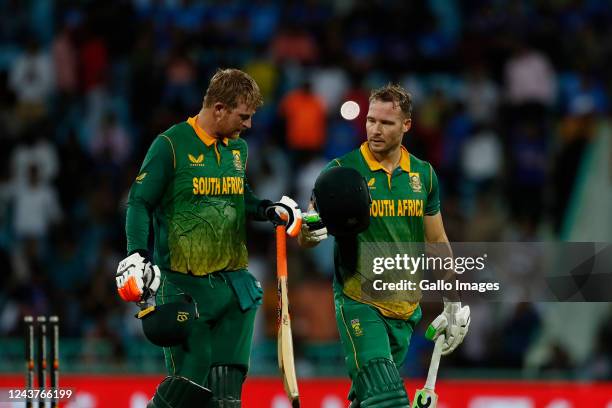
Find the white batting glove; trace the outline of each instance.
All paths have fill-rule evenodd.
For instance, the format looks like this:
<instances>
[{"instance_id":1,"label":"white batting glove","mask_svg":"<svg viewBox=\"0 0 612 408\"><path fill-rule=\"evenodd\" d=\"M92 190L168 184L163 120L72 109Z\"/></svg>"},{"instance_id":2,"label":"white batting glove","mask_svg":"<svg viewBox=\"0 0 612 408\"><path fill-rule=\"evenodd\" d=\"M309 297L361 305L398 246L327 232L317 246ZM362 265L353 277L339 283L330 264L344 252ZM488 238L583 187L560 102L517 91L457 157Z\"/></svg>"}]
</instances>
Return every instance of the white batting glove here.
<instances>
[{"instance_id":1,"label":"white batting glove","mask_svg":"<svg viewBox=\"0 0 612 408\"><path fill-rule=\"evenodd\" d=\"M431 340L435 340L440 334L445 334L445 341L442 348L442 355L447 355L453 352L462 342L466 335L469 328L470 320L470 309L467 305L462 307L460 302L444 302L444 310L429 326L426 332L426 337Z\"/></svg>"},{"instance_id":2,"label":"white batting glove","mask_svg":"<svg viewBox=\"0 0 612 408\"><path fill-rule=\"evenodd\" d=\"M328 236L327 228L326 228L319 215L316 211L312 210L303 215L303 221L301 231L301 241L309 243L318 243L327 238Z\"/></svg>"},{"instance_id":3,"label":"white batting glove","mask_svg":"<svg viewBox=\"0 0 612 408\"><path fill-rule=\"evenodd\" d=\"M117 269L116 278L117 291L123 300L129 302L138 302L153 296L159 287L161 274L158 266L154 265L136 251L121 261Z\"/></svg>"},{"instance_id":4,"label":"white batting glove","mask_svg":"<svg viewBox=\"0 0 612 408\"><path fill-rule=\"evenodd\" d=\"M281 200L270 205L266 208L265 213L269 220L276 224L285 224L287 235L295 237L299 234L302 223L302 213L298 205L294 200L287 196L283 196Z\"/></svg>"}]
</instances>

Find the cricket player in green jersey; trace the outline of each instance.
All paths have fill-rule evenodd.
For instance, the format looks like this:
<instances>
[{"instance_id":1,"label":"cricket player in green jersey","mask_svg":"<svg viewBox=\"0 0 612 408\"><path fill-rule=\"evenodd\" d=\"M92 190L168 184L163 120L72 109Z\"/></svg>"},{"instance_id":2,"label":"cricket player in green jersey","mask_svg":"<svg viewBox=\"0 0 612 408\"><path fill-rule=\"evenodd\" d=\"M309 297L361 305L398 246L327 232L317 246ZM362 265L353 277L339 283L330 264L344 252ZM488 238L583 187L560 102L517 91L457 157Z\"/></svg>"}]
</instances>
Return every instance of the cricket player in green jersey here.
<instances>
[{"instance_id":1,"label":"cricket player in green jersey","mask_svg":"<svg viewBox=\"0 0 612 408\"><path fill-rule=\"evenodd\" d=\"M248 157L247 143L238 135L251 127L252 116L262 103L259 87L251 77L237 69L217 70L210 82L200 112L195 116L173 126L156 137L149 149L129 194L126 222L127 247L128 257L119 264L116 281L119 294L126 301L140 302L154 295L158 306L184 294L190 295L198 306L199 315L185 343L163 349L168 376L159 386L149 407L240 407L242 385L248 370L255 314L262 297L261 285L249 272L245 232L247 216L262 221L281 217L287 221L287 233L295 237L300 230L302 216L297 204L286 196L276 203L257 198L249 187L245 174ZM147 251L151 224L153 228L154 244L152 259ZM212 398L209 406L205 396L211 392Z\"/></svg>"},{"instance_id":2,"label":"cricket player in green jersey","mask_svg":"<svg viewBox=\"0 0 612 408\"><path fill-rule=\"evenodd\" d=\"M364 270L369 265L361 265L358 259L364 244L421 242L448 244L440 210L439 190L437 177L431 165L409 153L402 145L403 136L411 128L411 95L400 86L388 85L372 92L366 122L367 141L359 148L330 162L320 177L324 176L329 169L336 167L347 167L357 170L366 181L370 191L371 199L369 224L366 230L353 237L352 251L342 247L347 238L336 236L334 261L335 265L334 287L336 318L352 387L349 396L351 407L409 407L409 400L398 369L404 362L412 333L422 316L418 298L410 300L382 301L363 296L363 281L359 278L373 272ZM443 332L446 338L442 354L451 353L463 340L469 327L470 311L468 306L462 307L460 302L445 299L443 313L433 321L428 330L428 337L435 339ZM298 240L303 247L311 247L327 237L326 227L308 222L315 208L312 204Z\"/></svg>"}]
</instances>

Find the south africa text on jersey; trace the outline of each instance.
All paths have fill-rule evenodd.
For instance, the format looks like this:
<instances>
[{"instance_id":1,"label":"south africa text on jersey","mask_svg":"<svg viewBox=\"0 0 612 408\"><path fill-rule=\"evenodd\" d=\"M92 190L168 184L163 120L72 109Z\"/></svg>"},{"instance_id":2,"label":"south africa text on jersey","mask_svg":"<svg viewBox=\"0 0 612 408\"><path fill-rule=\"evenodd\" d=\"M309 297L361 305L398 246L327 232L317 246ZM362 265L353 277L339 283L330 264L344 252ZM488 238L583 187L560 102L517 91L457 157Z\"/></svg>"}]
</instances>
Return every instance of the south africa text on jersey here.
<instances>
[{"instance_id":1,"label":"south africa text on jersey","mask_svg":"<svg viewBox=\"0 0 612 408\"><path fill-rule=\"evenodd\" d=\"M193 195L205 195L209 196L218 195L242 195L244 192L244 179L240 177L193 177Z\"/></svg>"},{"instance_id":2,"label":"south africa text on jersey","mask_svg":"<svg viewBox=\"0 0 612 408\"><path fill-rule=\"evenodd\" d=\"M375 217L416 216L421 218L424 214L424 204L423 200L417 199L401 199L395 200L389 199L387 200L373 200L370 209L370 216Z\"/></svg>"}]
</instances>

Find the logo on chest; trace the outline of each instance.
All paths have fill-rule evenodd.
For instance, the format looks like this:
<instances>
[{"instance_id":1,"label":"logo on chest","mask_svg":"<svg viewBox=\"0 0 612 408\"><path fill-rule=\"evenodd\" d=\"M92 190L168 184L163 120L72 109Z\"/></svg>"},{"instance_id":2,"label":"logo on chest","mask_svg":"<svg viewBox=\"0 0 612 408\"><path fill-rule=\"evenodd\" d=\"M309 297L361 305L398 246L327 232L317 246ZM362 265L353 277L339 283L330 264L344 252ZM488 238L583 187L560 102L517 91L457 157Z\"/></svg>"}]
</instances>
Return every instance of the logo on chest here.
<instances>
[{"instance_id":1,"label":"logo on chest","mask_svg":"<svg viewBox=\"0 0 612 408\"><path fill-rule=\"evenodd\" d=\"M188 154L188 158L190 162L190 167L203 167L204 165L204 155L202 154L196 157L194 155L190 154Z\"/></svg>"},{"instance_id":2,"label":"logo on chest","mask_svg":"<svg viewBox=\"0 0 612 408\"><path fill-rule=\"evenodd\" d=\"M243 164L241 160L241 155L239 150L232 150L233 161L234 167L237 171L243 171L244 169Z\"/></svg>"},{"instance_id":3,"label":"logo on chest","mask_svg":"<svg viewBox=\"0 0 612 408\"><path fill-rule=\"evenodd\" d=\"M411 173L413 172L409 173L409 185L411 188L413 192L417 193L422 191L422 185L419 173Z\"/></svg>"}]
</instances>

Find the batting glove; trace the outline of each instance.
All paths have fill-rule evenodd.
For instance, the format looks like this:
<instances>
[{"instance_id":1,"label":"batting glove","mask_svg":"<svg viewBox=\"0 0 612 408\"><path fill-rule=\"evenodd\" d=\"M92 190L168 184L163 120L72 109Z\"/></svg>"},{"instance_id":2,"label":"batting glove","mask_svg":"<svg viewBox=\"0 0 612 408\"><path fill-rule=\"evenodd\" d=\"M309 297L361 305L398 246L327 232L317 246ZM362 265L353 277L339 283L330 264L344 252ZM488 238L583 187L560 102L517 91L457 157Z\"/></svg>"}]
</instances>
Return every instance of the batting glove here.
<instances>
[{"instance_id":1,"label":"batting glove","mask_svg":"<svg viewBox=\"0 0 612 408\"><path fill-rule=\"evenodd\" d=\"M286 231L289 236L296 237L300 231L302 223L302 213L297 203L292 199L286 196L283 196L280 201L270 204L265 210L266 217L273 223L276 225L286 225Z\"/></svg>"},{"instance_id":2,"label":"batting glove","mask_svg":"<svg viewBox=\"0 0 612 408\"><path fill-rule=\"evenodd\" d=\"M316 211L312 210L304 214L303 219L303 223L301 229L301 241L309 243L318 243L327 238L328 236L327 228L325 226L319 215Z\"/></svg>"},{"instance_id":3,"label":"batting glove","mask_svg":"<svg viewBox=\"0 0 612 408\"><path fill-rule=\"evenodd\" d=\"M470 309L467 305L462 307L460 302L444 302L444 310L429 326L426 332L426 337L431 340L435 340L440 334L445 334L445 341L442 348L442 355L447 355L453 352L462 342L468 331L470 322Z\"/></svg>"},{"instance_id":4,"label":"batting glove","mask_svg":"<svg viewBox=\"0 0 612 408\"><path fill-rule=\"evenodd\" d=\"M123 300L129 302L138 302L147 299L155 294L160 284L160 270L158 266L154 265L144 256L141 253L135 252L120 262L117 269L116 278L117 291Z\"/></svg>"}]
</instances>

